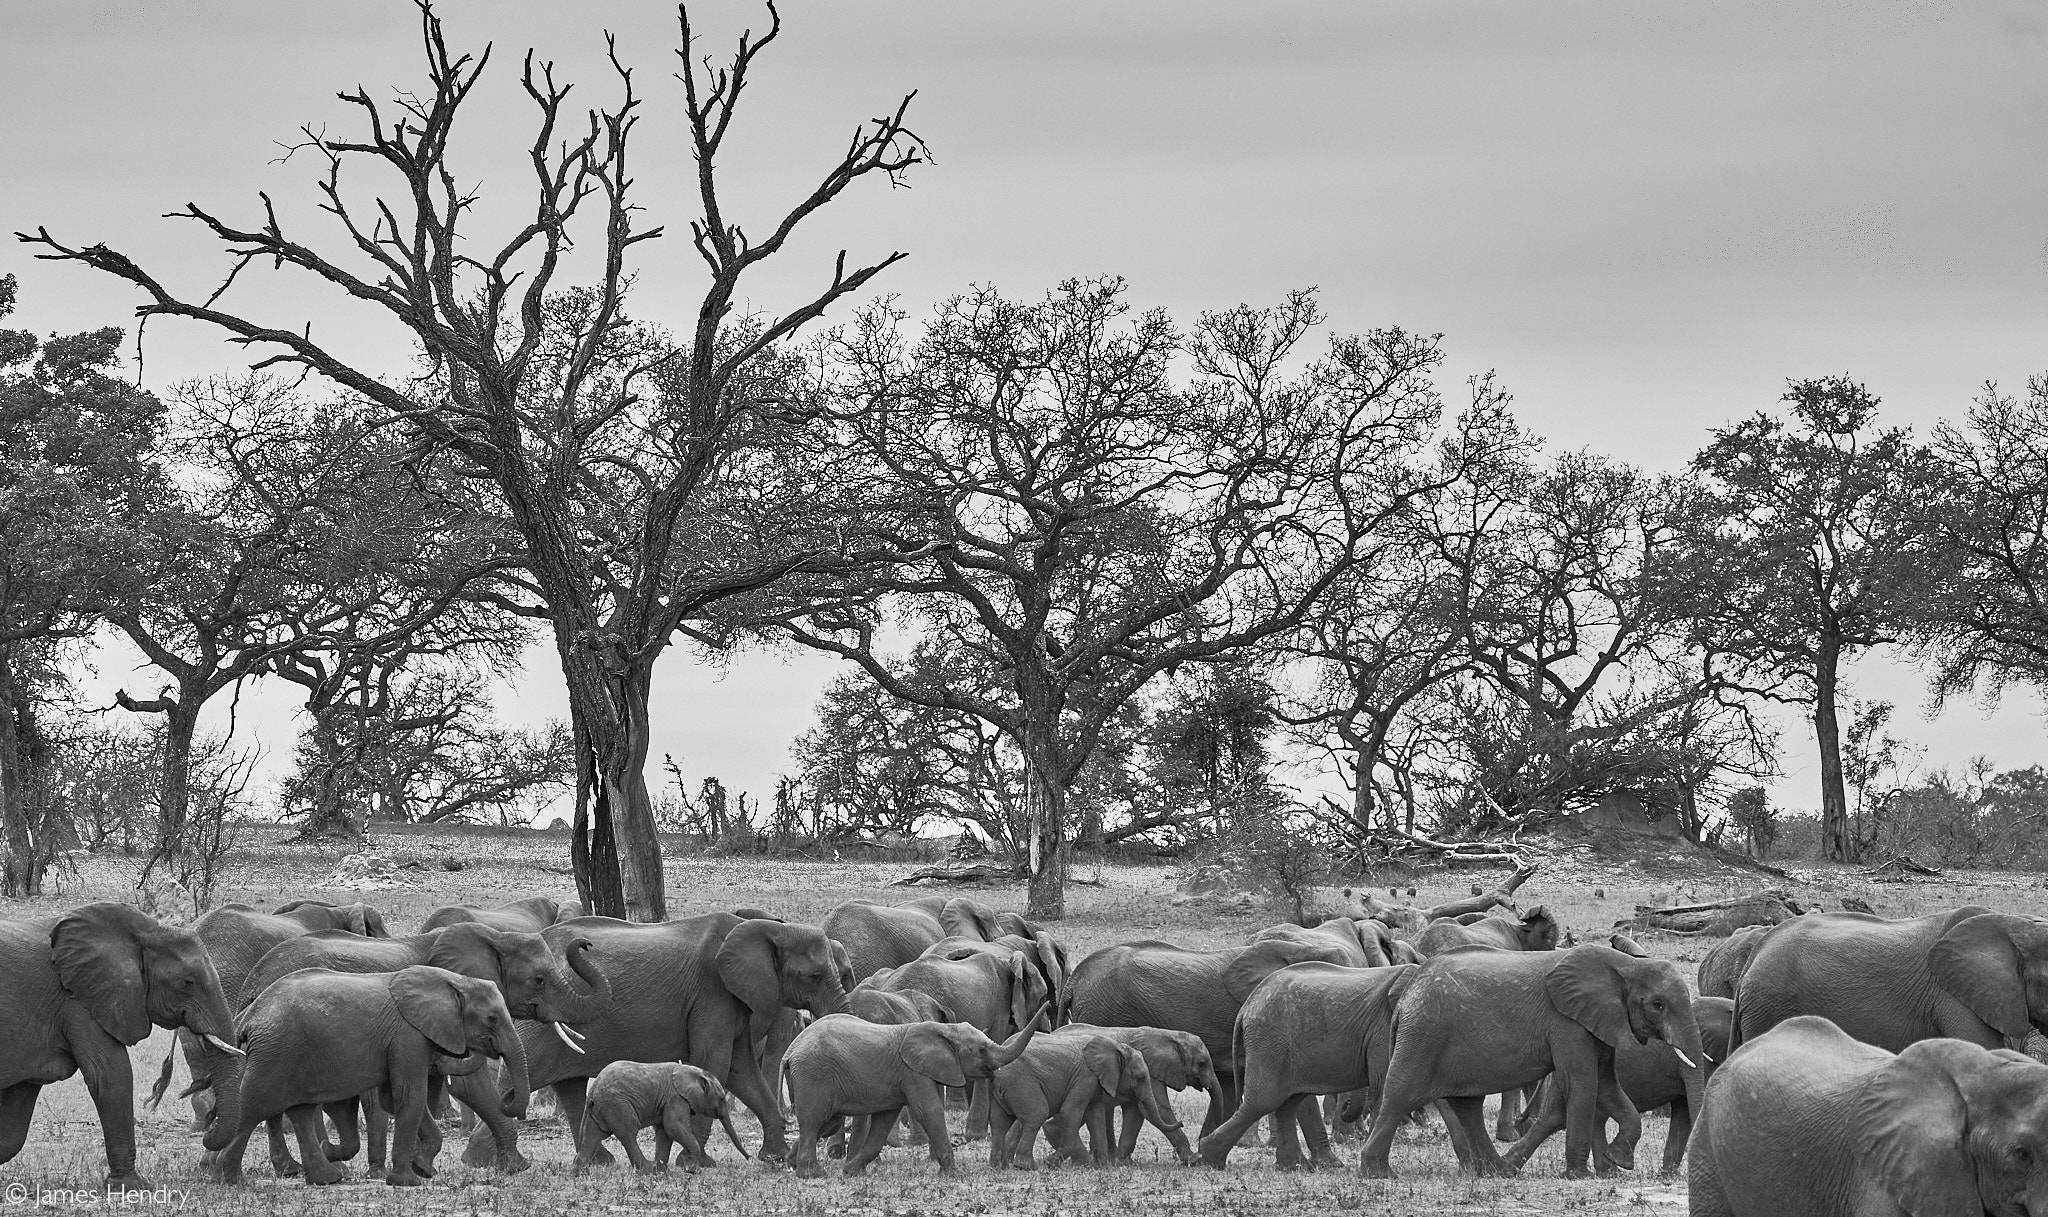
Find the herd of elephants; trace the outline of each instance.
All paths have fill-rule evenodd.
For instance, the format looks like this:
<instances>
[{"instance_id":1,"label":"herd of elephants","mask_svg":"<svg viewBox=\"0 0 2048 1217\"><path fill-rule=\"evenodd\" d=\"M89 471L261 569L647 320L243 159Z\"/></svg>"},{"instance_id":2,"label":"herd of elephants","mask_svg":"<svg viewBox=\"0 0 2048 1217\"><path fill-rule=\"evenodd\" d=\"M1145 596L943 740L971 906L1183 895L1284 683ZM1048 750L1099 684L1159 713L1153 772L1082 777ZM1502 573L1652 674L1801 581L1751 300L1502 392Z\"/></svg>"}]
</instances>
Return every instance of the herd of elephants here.
<instances>
[{"instance_id":1,"label":"herd of elephants","mask_svg":"<svg viewBox=\"0 0 2048 1217\"><path fill-rule=\"evenodd\" d=\"M181 1054L208 1178L239 1182L247 1140L265 1126L273 1170L326 1184L361 1150L394 1186L432 1176L450 1096L475 1116L464 1163L523 1170L518 1128L532 1088L551 1086L575 1143L575 1170L607 1163L613 1138L639 1170L706 1165L714 1121L739 1151L818 1175L822 1148L856 1175L893 1143L955 1170L948 1098L965 1103L964 1142L986 1139L991 1166L1034 1167L1039 1133L1052 1159L1100 1164L1129 1159L1143 1124L1158 1127L1184 1165L1219 1167L1260 1120L1281 1167L1337 1166L1333 1136L1360 1137L1359 1171L1386 1178L1395 1134L1435 1104L1464 1169L1512 1174L1547 1137L1564 1130L1567 1175L1632 1167L1642 1111L1671 1110L1663 1170L1686 1168L1693 1214L2048 1214L2048 1068L2022 1050L2048 1016L2048 921L1973 906L1896 921L1855 912L1813 913L1725 938L1701 961L1696 987L1670 962L1647 957L1625 937L1568 947L1548 912L1505 905L1428 917L1345 889L1345 911L1311 926L1278 924L1227 950L1126 941L1075 960L1046 928L964 897L842 904L813 926L747 907L651 925L567 914L550 898L436 909L412 935L394 937L373 907L300 900L269 913L228 905L182 930L122 904L94 903L50 919L1 921L0 1163L23 1149L40 1088L80 1072L97 1109L112 1183L137 1188L132 1047L157 1026L179 1030L151 1102L164 1098ZM1208 1095L1199 1136L1181 1127L1167 1092L1194 1087ZM731 1098L755 1115L761 1132L751 1151L732 1119ZM1488 1095L1503 1096L1495 1128L1481 1114Z\"/></svg>"}]
</instances>

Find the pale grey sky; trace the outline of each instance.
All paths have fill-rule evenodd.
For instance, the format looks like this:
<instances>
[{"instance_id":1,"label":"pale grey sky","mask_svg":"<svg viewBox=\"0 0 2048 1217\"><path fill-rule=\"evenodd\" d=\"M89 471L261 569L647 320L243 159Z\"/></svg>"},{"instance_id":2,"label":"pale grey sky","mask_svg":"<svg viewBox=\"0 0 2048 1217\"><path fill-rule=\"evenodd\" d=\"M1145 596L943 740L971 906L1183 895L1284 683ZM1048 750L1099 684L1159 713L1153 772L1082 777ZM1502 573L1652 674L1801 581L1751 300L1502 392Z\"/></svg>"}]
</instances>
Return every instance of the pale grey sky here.
<instances>
[{"instance_id":1,"label":"pale grey sky","mask_svg":"<svg viewBox=\"0 0 2048 1217\"><path fill-rule=\"evenodd\" d=\"M974 281L1033 296L1064 276L1111 272L1182 316L1315 283L1338 330L1392 324L1446 334L1452 377L1497 368L1527 424L1560 447L1591 447L1658 468L1682 464L1715 425L1775 401L1786 378L1849 372L1884 397L1889 419L1921 427L1958 412L1987 378L2015 387L2048 366L2048 14L2035 0L1864 3L1410 2L961 4L954 0L788 3L783 38L759 62L728 164L745 219L811 181L857 121L918 90L910 117L937 157L906 190L861 189L751 290L769 307L819 283L835 250L912 255L876 282L915 312ZM360 83L375 95L419 81L415 12L401 0L331 4L0 1L0 226L111 244L177 284L210 286L220 263L191 227L156 217L191 200L234 219L251 217L260 188L309 221L311 165L272 160L303 122L345 131L355 115L332 94ZM598 60L608 24L648 103L635 154L642 200L673 235L645 247L638 312L683 317L698 288L673 71L673 7L457 0L440 6L452 45L498 49L457 145L500 223L517 207L529 108L515 88L518 55L537 45L592 102L613 95ZM656 749L764 795L829 668L816 659L742 658L720 679L679 655L661 671ZM1864 665L1862 688L1898 700L1931 762L2048 760L2032 698L1987 721L1969 706L1922 724L1918 680L1887 665ZM18 248L0 266L22 278L20 325L59 332L127 320L130 294L79 269L31 263ZM303 283L263 283L252 270L244 303L397 368L407 353L397 336ZM235 365L237 354L195 329L157 322L145 346L152 385ZM765 8L724 0L692 6L704 50L722 55ZM1812 805L1804 737L1788 732L1783 801ZM289 748L288 698L257 697L265 743L274 754ZM525 682L523 713L560 705L545 662Z\"/></svg>"}]
</instances>

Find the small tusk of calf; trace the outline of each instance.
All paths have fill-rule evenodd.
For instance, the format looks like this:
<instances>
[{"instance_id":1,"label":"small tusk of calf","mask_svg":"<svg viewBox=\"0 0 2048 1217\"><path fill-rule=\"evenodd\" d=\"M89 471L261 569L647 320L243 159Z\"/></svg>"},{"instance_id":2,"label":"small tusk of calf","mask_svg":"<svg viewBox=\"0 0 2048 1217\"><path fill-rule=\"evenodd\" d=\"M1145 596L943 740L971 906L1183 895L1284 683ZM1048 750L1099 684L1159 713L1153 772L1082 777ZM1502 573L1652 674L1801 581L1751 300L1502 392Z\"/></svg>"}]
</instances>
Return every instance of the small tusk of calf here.
<instances>
[{"instance_id":1,"label":"small tusk of calf","mask_svg":"<svg viewBox=\"0 0 2048 1217\"><path fill-rule=\"evenodd\" d=\"M202 1036L205 1041L220 1050L238 1057L246 1057L246 1052L238 1047L229 1043L217 1036L210 1034Z\"/></svg>"},{"instance_id":2,"label":"small tusk of calf","mask_svg":"<svg viewBox=\"0 0 2048 1217\"><path fill-rule=\"evenodd\" d=\"M550 1022L550 1025L565 1045L573 1051L580 1054L584 1053L585 1049L571 1039L566 1029L562 1024Z\"/></svg>"}]
</instances>

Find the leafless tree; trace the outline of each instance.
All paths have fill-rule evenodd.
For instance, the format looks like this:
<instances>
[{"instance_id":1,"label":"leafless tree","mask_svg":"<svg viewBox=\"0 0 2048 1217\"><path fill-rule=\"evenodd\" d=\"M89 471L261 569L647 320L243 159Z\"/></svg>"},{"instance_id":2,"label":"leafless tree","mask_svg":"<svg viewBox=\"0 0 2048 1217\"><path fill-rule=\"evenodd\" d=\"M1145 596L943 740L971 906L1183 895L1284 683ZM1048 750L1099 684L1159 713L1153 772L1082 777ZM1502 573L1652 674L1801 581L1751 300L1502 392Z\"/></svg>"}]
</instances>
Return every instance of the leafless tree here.
<instances>
[{"instance_id":1,"label":"leafless tree","mask_svg":"<svg viewBox=\"0 0 2048 1217\"><path fill-rule=\"evenodd\" d=\"M797 571L836 564L844 537L806 505L801 480L775 481L776 436L801 432L808 413L797 362L778 352L801 330L903 255L852 266L842 252L821 290L788 311L750 318L734 315L743 281L819 211L864 177L893 181L927 155L904 119L910 99L860 127L813 187L765 224L745 226L729 212L719 162L757 59L782 29L772 4L767 34L744 34L723 66L699 56L686 10L681 15L680 84L700 214L690 235L709 278L684 347L657 340L626 315L630 254L663 230L643 226L627 154L643 108L632 73L610 49L619 100L576 116L551 64L527 54L519 80L537 115L530 150L532 210L504 236L485 235L452 148L456 124L491 57L451 54L438 16L421 4L428 87L383 103L360 90L341 95L365 120L365 135L350 141L308 127L300 149L323 167L317 195L341 236L327 251L287 229L268 197L255 226L235 224L193 204L179 212L225 246L234 266L212 294L184 295L106 245L66 246L44 230L26 238L52 258L75 260L135 284L148 296L139 313L199 319L269 353L259 364L301 365L377 405L417 433L421 460L444 456L495 484L520 541L528 585L505 606L550 622L569 695L579 774L573 865L593 912L661 921L667 911L646 779L649 686L656 658L692 622ZM422 344L431 374L410 388L393 385L314 339L296 320L265 321L221 303L239 273L251 265L300 271L401 324ZM588 283L568 283L571 247L598 268ZM382 174L387 187L366 197L356 192L356 170Z\"/></svg>"}]
</instances>

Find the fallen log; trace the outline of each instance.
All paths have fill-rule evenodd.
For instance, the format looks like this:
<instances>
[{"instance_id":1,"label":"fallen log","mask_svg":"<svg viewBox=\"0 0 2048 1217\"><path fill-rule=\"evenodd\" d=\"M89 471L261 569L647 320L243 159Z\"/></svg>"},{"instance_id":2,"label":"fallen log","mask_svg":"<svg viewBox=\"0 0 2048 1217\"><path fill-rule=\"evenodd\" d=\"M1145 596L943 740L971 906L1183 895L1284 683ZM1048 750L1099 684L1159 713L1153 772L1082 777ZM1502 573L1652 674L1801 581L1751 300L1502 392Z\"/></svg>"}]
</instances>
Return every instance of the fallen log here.
<instances>
[{"instance_id":1,"label":"fallen log","mask_svg":"<svg viewBox=\"0 0 2048 1217\"><path fill-rule=\"evenodd\" d=\"M1455 917L1474 912L1488 911L1496 907L1515 908L1513 897L1516 890L1538 871L1538 865L1524 860L1517 859L1515 872L1508 880L1490 890L1470 897L1457 899L1434 906L1426 911L1427 919Z\"/></svg>"},{"instance_id":2,"label":"fallen log","mask_svg":"<svg viewBox=\"0 0 2048 1217\"><path fill-rule=\"evenodd\" d=\"M988 882L1006 882L1028 877L1028 869L1022 865L1008 866L986 863L974 863L966 865L925 867L899 879L891 881L891 886L913 885L925 881L966 884Z\"/></svg>"},{"instance_id":3,"label":"fallen log","mask_svg":"<svg viewBox=\"0 0 2048 1217\"><path fill-rule=\"evenodd\" d=\"M1635 916L1614 922L1615 929L1636 932L1651 930L1680 935L1728 936L1737 929L1750 925L1773 925L1810 911L1781 892L1767 891L1745 896L1693 905L1664 907L1636 906Z\"/></svg>"},{"instance_id":4,"label":"fallen log","mask_svg":"<svg viewBox=\"0 0 2048 1217\"><path fill-rule=\"evenodd\" d=\"M1909 876L1942 877L1942 871L1919 863L1904 855L1898 855L1877 867L1861 873L1865 876L1884 882L1907 882Z\"/></svg>"}]
</instances>

